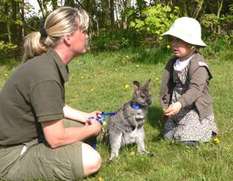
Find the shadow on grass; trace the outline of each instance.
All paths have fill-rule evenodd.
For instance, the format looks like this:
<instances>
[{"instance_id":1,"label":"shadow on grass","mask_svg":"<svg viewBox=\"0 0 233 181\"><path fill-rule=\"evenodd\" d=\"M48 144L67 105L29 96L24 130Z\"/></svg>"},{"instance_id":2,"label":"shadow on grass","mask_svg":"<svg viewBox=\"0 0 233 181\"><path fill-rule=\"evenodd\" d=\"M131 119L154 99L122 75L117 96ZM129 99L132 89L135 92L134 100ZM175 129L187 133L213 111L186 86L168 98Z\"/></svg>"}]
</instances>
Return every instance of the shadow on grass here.
<instances>
[{"instance_id":1,"label":"shadow on grass","mask_svg":"<svg viewBox=\"0 0 233 181\"><path fill-rule=\"evenodd\" d=\"M150 108L149 106L148 115L148 119L149 123L151 126L160 130L162 130L163 126L163 113L161 108L155 106L151 106Z\"/></svg>"},{"instance_id":2,"label":"shadow on grass","mask_svg":"<svg viewBox=\"0 0 233 181\"><path fill-rule=\"evenodd\" d=\"M151 126L156 129L159 130L160 134L153 138L153 141L158 141L162 139L163 138L162 134L163 126L164 128L163 112L161 108L156 106L151 106L150 108L149 106L148 115L148 121Z\"/></svg>"}]
</instances>

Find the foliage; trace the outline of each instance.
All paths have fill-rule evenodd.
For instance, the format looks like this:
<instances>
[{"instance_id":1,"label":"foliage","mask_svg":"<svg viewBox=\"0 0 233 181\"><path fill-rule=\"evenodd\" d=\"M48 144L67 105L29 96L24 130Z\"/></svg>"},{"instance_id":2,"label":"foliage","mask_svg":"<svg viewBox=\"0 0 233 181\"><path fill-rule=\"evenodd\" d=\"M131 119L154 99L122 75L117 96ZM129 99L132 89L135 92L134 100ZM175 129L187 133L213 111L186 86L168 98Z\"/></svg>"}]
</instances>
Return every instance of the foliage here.
<instances>
[{"instance_id":1,"label":"foliage","mask_svg":"<svg viewBox=\"0 0 233 181\"><path fill-rule=\"evenodd\" d=\"M201 21L202 26L211 32L216 32L216 29L217 27L220 23L220 18L216 16L218 15L215 14L206 14L202 16Z\"/></svg>"},{"instance_id":2,"label":"foliage","mask_svg":"<svg viewBox=\"0 0 233 181\"><path fill-rule=\"evenodd\" d=\"M138 31L142 32L146 34L153 35L154 37L158 37L156 39L157 41L161 40L162 33L163 33L168 30L170 26L178 16L179 14L179 9L178 7L174 7L173 10L170 6L161 4L158 4L150 7L146 7L142 12L142 15L138 18L136 18L132 21L130 23L130 27L131 27Z\"/></svg>"},{"instance_id":3,"label":"foliage","mask_svg":"<svg viewBox=\"0 0 233 181\"><path fill-rule=\"evenodd\" d=\"M233 44L233 36L229 35L224 35L224 36L212 39L209 39L207 42L207 47L206 47L200 51L206 56L211 57L214 59L218 59L222 60L231 61L231 60L233 56L233 52L231 51Z\"/></svg>"},{"instance_id":4,"label":"foliage","mask_svg":"<svg viewBox=\"0 0 233 181\"><path fill-rule=\"evenodd\" d=\"M134 31L124 30L121 30L117 31L101 31L100 34L91 38L91 49L94 50L116 50L132 46L138 46L140 43L140 41L142 38L139 33L138 33Z\"/></svg>"},{"instance_id":5,"label":"foliage","mask_svg":"<svg viewBox=\"0 0 233 181\"><path fill-rule=\"evenodd\" d=\"M16 53L18 46L14 44L10 43L5 43L4 41L0 41L0 56L3 57L10 57L16 54Z\"/></svg>"}]
</instances>

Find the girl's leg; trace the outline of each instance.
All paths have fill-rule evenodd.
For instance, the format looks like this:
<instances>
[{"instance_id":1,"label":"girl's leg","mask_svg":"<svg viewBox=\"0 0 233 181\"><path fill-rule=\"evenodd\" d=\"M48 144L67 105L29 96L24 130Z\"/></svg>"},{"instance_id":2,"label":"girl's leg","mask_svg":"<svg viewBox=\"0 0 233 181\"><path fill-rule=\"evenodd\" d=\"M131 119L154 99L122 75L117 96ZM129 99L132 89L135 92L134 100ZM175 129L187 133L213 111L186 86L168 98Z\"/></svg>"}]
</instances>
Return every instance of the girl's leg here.
<instances>
[{"instance_id":1,"label":"girl's leg","mask_svg":"<svg viewBox=\"0 0 233 181\"><path fill-rule=\"evenodd\" d=\"M177 129L175 134L174 135L175 139L179 141L189 141L194 142L192 141L201 142L209 142L212 137L213 127L211 124L213 120L211 118L207 118L203 120L200 121L198 113L194 110L191 110L179 121Z\"/></svg>"},{"instance_id":2,"label":"girl's leg","mask_svg":"<svg viewBox=\"0 0 233 181\"><path fill-rule=\"evenodd\" d=\"M176 125L172 119L167 119L169 120L166 120L164 127L163 135L165 139L171 140L174 139L175 129L176 131Z\"/></svg>"}]
</instances>

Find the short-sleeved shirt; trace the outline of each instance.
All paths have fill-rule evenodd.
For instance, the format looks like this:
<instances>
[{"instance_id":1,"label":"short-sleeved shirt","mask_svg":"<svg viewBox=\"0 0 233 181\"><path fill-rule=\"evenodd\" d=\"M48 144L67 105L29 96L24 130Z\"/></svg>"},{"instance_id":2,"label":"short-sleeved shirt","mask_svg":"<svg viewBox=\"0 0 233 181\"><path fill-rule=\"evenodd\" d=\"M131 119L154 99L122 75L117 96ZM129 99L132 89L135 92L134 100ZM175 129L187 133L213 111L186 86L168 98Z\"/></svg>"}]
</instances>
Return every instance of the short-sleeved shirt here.
<instances>
[{"instance_id":1,"label":"short-sleeved shirt","mask_svg":"<svg viewBox=\"0 0 233 181\"><path fill-rule=\"evenodd\" d=\"M61 60L54 50L50 49L45 53L30 60L19 66L14 72L10 78L5 84L0 93L0 145L15 145L30 141L34 139L43 137L43 134L41 130L41 122L63 119L63 110L65 99L64 83L68 80L68 68Z\"/></svg>"}]
</instances>

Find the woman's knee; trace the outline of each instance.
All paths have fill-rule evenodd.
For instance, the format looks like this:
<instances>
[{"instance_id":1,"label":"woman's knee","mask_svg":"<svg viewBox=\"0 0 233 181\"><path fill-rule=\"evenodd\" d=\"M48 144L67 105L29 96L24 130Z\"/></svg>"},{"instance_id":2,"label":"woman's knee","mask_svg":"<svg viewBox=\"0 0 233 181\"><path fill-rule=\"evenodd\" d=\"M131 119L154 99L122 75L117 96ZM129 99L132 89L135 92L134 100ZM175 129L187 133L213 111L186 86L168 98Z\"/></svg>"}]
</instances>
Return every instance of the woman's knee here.
<instances>
[{"instance_id":1,"label":"woman's knee","mask_svg":"<svg viewBox=\"0 0 233 181\"><path fill-rule=\"evenodd\" d=\"M89 145L84 143L82 145L82 155L83 163L84 175L87 176L96 172L100 169L101 165L101 158L99 153Z\"/></svg>"}]
</instances>

